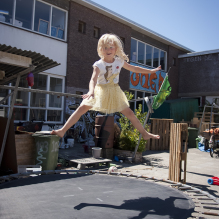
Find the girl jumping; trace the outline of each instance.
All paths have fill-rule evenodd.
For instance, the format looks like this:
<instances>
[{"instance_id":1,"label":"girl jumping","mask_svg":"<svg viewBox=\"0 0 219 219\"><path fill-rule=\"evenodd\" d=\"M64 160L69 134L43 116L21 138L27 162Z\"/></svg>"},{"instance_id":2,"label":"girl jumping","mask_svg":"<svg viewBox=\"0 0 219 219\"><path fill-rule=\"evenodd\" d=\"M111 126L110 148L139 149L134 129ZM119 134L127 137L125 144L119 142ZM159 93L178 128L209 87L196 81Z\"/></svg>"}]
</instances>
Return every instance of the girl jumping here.
<instances>
[{"instance_id":1,"label":"girl jumping","mask_svg":"<svg viewBox=\"0 0 219 219\"><path fill-rule=\"evenodd\" d=\"M98 111L109 114L111 113L120 112L129 119L135 128L139 130L144 140L147 140L151 138L157 139L161 136L148 133L137 118L134 113L129 107L128 101L124 93L118 84L119 80L119 75L122 67L129 71L137 73L148 74L161 70L161 66L151 70L131 65L127 63L129 60L126 54L124 53L122 44L118 36L111 34L105 34L99 39L97 49L98 54L101 59L93 64L93 73L89 85L89 93L82 95L83 101L77 109L69 118L62 128L58 130L53 130L50 134L57 135L62 138L66 131L76 123L82 115L86 113L89 110L93 110Z\"/></svg>"}]
</instances>

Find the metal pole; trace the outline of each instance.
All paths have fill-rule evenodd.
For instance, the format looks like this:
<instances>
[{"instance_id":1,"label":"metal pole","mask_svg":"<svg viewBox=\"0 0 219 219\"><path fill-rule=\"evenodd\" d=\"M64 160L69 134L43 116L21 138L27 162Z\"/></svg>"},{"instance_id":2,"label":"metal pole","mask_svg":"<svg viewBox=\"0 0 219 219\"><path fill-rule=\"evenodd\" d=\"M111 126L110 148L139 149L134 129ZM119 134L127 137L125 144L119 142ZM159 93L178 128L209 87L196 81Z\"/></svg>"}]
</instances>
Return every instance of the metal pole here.
<instances>
[{"instance_id":1,"label":"metal pole","mask_svg":"<svg viewBox=\"0 0 219 219\"><path fill-rule=\"evenodd\" d=\"M153 113L153 107L152 109L153 98L151 104L148 97L143 98L145 99L148 109L148 112L145 120L144 123L144 124L143 126L144 128L147 123L151 113ZM135 157L140 143L140 141L142 137L141 133L139 137L138 143L135 148L134 154L133 155L132 159L133 161Z\"/></svg>"},{"instance_id":2,"label":"metal pole","mask_svg":"<svg viewBox=\"0 0 219 219\"><path fill-rule=\"evenodd\" d=\"M9 128L12 115L15 101L16 99L18 86L19 84L21 75L24 75L24 72L26 72L26 74L35 69L35 66L32 66L30 67L24 71L23 71L16 75L17 78L15 87L13 97L11 103L10 110L6 126L3 140L1 149L0 158L0 167L1 165L1 164L4 152L6 142Z\"/></svg>"},{"instance_id":3,"label":"metal pole","mask_svg":"<svg viewBox=\"0 0 219 219\"><path fill-rule=\"evenodd\" d=\"M132 159L134 160L135 157L140 143L140 141L142 137L141 133L139 137L138 143L135 148L135 149ZM144 124L143 128L144 126L145 128L146 122L147 124L150 115L150 111L148 111Z\"/></svg>"}]
</instances>

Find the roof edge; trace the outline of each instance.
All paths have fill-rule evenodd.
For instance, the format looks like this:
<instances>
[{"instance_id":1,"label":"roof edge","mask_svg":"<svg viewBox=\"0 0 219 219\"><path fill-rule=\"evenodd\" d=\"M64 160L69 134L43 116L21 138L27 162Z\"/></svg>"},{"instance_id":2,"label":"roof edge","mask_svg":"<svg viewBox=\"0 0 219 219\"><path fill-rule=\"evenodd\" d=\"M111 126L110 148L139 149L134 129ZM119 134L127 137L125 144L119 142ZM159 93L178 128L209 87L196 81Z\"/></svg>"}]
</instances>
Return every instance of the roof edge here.
<instances>
[{"instance_id":1,"label":"roof edge","mask_svg":"<svg viewBox=\"0 0 219 219\"><path fill-rule=\"evenodd\" d=\"M133 29L142 33L146 35L162 42L180 49L185 52L194 52L194 51L176 42L153 31L148 28L133 21L115 12L101 5L96 3L91 0L69 0L77 3L87 7L100 13L107 16L117 20L118 21L129 26Z\"/></svg>"},{"instance_id":2,"label":"roof edge","mask_svg":"<svg viewBox=\"0 0 219 219\"><path fill-rule=\"evenodd\" d=\"M184 54L178 56L178 58L183 58L195 56L205 55L215 53L219 53L219 49L214 49L216 50L208 50L199 52L195 52Z\"/></svg>"}]
</instances>

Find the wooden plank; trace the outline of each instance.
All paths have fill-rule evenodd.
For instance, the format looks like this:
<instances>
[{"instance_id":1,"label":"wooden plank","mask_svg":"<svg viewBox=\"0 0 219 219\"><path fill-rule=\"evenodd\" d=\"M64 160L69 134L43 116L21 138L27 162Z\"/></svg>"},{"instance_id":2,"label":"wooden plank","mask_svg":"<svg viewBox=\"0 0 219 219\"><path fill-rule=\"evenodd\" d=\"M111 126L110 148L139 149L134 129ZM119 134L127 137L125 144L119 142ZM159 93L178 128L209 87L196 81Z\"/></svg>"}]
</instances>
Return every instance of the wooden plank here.
<instances>
[{"instance_id":1,"label":"wooden plank","mask_svg":"<svg viewBox=\"0 0 219 219\"><path fill-rule=\"evenodd\" d=\"M171 124L169 121L167 121L166 126L166 137L165 144L167 148L165 149L169 149L170 147L170 132L171 126L172 122Z\"/></svg>"},{"instance_id":2,"label":"wooden plank","mask_svg":"<svg viewBox=\"0 0 219 219\"><path fill-rule=\"evenodd\" d=\"M152 119L154 120L150 120L152 121L151 126L152 124L152 133L155 134L156 126L155 122L156 124L156 120ZM151 145L152 150L155 150L155 139L152 139L151 141L152 143L152 147Z\"/></svg>"},{"instance_id":3,"label":"wooden plank","mask_svg":"<svg viewBox=\"0 0 219 219\"><path fill-rule=\"evenodd\" d=\"M156 122L156 133L160 134L160 120L157 119ZM160 150L159 147L159 145L160 139L156 140L155 139L155 144L156 150Z\"/></svg>"},{"instance_id":4,"label":"wooden plank","mask_svg":"<svg viewBox=\"0 0 219 219\"><path fill-rule=\"evenodd\" d=\"M147 141L145 147L146 150L151 150L150 146L151 148L151 139L150 139L148 140ZM151 132L151 124L148 124L148 128L149 128L148 132Z\"/></svg>"},{"instance_id":5,"label":"wooden plank","mask_svg":"<svg viewBox=\"0 0 219 219\"><path fill-rule=\"evenodd\" d=\"M10 65L17 66L25 68L31 67L29 66L32 64L32 60L31 58L19 55L17 55L10 53L0 51L0 63Z\"/></svg>"},{"instance_id":6,"label":"wooden plank","mask_svg":"<svg viewBox=\"0 0 219 219\"><path fill-rule=\"evenodd\" d=\"M160 133L159 146L159 150L164 150L163 142L164 130L163 125L165 121L166 120L162 119L158 122L160 122L160 131L159 129Z\"/></svg>"},{"instance_id":7,"label":"wooden plank","mask_svg":"<svg viewBox=\"0 0 219 219\"><path fill-rule=\"evenodd\" d=\"M173 151L172 150L173 136L173 127L171 127L170 136L170 142L169 157L169 180L172 180L172 155Z\"/></svg>"},{"instance_id":8,"label":"wooden plank","mask_svg":"<svg viewBox=\"0 0 219 219\"><path fill-rule=\"evenodd\" d=\"M167 135L166 134L166 125L167 121L165 119L163 122L163 133L162 146L163 150L166 150L167 149L166 140Z\"/></svg>"}]
</instances>

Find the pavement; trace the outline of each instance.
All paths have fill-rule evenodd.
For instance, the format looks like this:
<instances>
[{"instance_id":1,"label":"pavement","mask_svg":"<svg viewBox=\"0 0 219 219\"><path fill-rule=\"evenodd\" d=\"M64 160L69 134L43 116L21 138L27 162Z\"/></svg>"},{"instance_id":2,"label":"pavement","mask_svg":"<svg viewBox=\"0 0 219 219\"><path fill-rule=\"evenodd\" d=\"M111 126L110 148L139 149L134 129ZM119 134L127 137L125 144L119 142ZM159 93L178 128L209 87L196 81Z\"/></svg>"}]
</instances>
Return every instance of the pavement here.
<instances>
[{"instance_id":1,"label":"pavement","mask_svg":"<svg viewBox=\"0 0 219 219\"><path fill-rule=\"evenodd\" d=\"M219 186L215 185L209 185L207 181L210 177L219 176L219 157L217 156L213 158L210 156L209 152L203 152L196 148L188 148L187 159L186 184L200 189L209 193L219 199ZM143 163L137 163L123 162L123 163L112 161L112 164L116 165L119 172L134 174L144 175L149 177L153 177L161 179L168 179L169 171L169 150L164 150L162 151L147 151L143 152ZM76 143L73 148L65 149L60 149L61 153L74 154L83 153L83 149L82 144ZM72 166L68 168L73 168ZM183 179L183 173L182 176Z\"/></svg>"}]
</instances>

